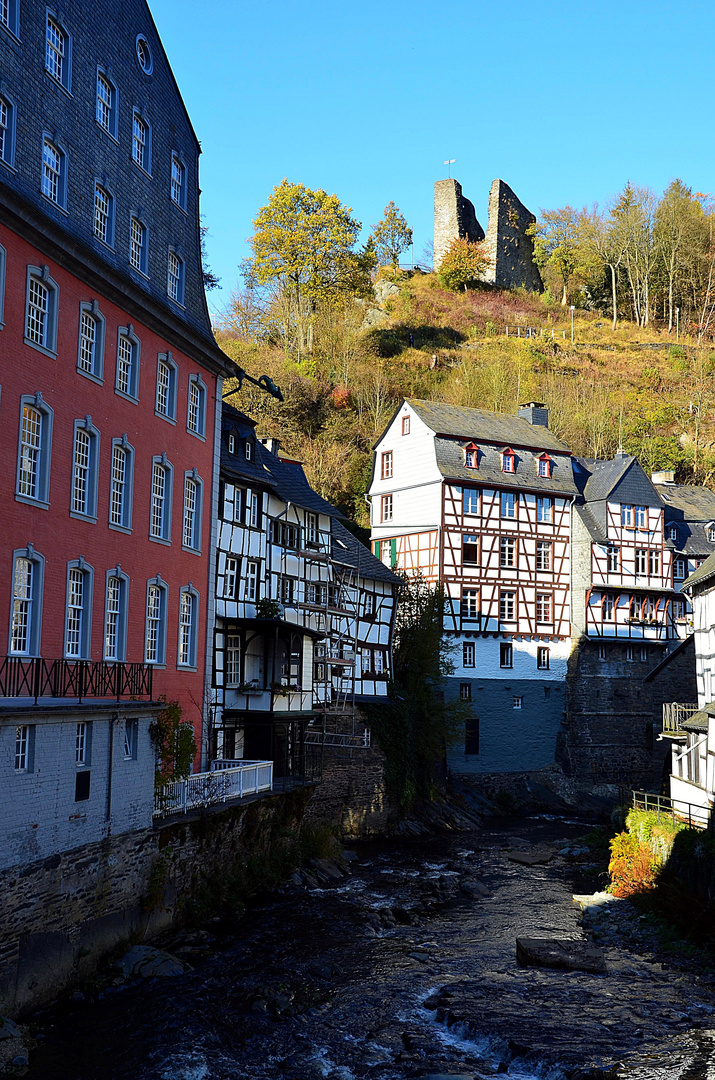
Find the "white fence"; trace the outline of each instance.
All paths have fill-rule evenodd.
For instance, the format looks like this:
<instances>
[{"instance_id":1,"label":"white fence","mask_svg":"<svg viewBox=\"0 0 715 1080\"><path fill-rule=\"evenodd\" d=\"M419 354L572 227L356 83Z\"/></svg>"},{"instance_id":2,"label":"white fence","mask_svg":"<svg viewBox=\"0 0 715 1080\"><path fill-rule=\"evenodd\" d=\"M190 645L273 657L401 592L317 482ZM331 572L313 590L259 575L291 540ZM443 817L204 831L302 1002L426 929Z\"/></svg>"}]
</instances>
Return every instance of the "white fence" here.
<instances>
[{"instance_id":1,"label":"white fence","mask_svg":"<svg viewBox=\"0 0 715 1080\"><path fill-rule=\"evenodd\" d=\"M273 790L273 763L269 761L218 760L211 762L211 772L193 774L185 780L172 782L156 790L154 816L163 816L209 806L250 795Z\"/></svg>"}]
</instances>

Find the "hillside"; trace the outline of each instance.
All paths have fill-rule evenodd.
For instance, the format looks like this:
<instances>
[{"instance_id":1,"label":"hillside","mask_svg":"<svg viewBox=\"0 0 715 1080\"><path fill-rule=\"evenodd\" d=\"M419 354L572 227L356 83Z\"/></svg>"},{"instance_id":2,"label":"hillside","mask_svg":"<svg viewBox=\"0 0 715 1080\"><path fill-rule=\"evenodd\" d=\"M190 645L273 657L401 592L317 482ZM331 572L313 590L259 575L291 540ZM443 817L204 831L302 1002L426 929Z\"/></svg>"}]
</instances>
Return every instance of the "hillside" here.
<instances>
[{"instance_id":1,"label":"hillside","mask_svg":"<svg viewBox=\"0 0 715 1080\"><path fill-rule=\"evenodd\" d=\"M550 428L581 456L611 456L620 444L638 457L645 469L672 468L679 482L710 484L715 476L715 354L649 325L644 329L622 320L614 332L607 316L576 310L572 345L570 311L536 295L485 289L456 293L441 288L433 274L401 274L396 282L399 288L378 307L353 298L317 312L311 328L312 347L299 351L274 305L262 307L248 294L238 294L218 336L221 347L252 375L269 374L283 389L286 399L282 404L247 386L231 401L259 420L259 433L279 436L284 452L302 459L312 485L360 524L368 523L363 495L369 480L372 445L403 395L429 398L512 413L523 400L543 400L550 409Z\"/></svg>"}]
</instances>

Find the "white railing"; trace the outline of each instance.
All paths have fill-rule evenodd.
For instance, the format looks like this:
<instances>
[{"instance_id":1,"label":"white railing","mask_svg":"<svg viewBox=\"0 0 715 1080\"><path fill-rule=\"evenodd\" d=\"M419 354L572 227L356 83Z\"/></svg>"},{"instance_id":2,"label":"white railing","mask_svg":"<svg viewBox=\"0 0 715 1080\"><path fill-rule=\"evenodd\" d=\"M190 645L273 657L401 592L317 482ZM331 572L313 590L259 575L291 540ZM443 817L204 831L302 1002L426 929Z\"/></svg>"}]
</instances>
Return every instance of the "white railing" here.
<instances>
[{"instance_id":1,"label":"white railing","mask_svg":"<svg viewBox=\"0 0 715 1080\"><path fill-rule=\"evenodd\" d=\"M698 710L698 704L671 702L673 703L663 703L662 707L663 713L663 732L678 733L682 731L682 724L693 716Z\"/></svg>"},{"instance_id":2,"label":"white railing","mask_svg":"<svg viewBox=\"0 0 715 1080\"><path fill-rule=\"evenodd\" d=\"M273 785L273 763L269 761L224 760L211 761L211 772L194 774L185 780L168 783L155 791L154 816L163 816L208 806L271 790Z\"/></svg>"}]
</instances>

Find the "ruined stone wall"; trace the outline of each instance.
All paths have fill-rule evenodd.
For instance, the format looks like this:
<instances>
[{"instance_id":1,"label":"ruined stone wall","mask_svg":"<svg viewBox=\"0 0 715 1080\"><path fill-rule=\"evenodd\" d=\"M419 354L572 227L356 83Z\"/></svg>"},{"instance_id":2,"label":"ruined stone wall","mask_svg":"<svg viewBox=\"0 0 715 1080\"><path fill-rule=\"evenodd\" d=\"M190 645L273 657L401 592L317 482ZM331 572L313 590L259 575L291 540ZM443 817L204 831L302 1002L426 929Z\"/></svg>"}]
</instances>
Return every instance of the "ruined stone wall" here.
<instances>
[{"instance_id":1,"label":"ruined stone wall","mask_svg":"<svg viewBox=\"0 0 715 1080\"><path fill-rule=\"evenodd\" d=\"M322 778L306 811L307 819L327 820L338 824L344 838L362 839L384 833L394 809L386 796L384 773L384 755L374 741L370 748L352 750L328 748L324 750Z\"/></svg>"},{"instance_id":2,"label":"ruined stone wall","mask_svg":"<svg viewBox=\"0 0 715 1080\"><path fill-rule=\"evenodd\" d=\"M456 179L445 179L434 184L434 269L437 270L444 256L454 239L466 239L472 242L481 242L485 237L484 231L478 221L473 204L463 196L461 184Z\"/></svg>"},{"instance_id":3,"label":"ruined stone wall","mask_svg":"<svg viewBox=\"0 0 715 1080\"><path fill-rule=\"evenodd\" d=\"M536 220L534 216L521 202L509 186L501 180L494 179L489 195L488 224L485 247L492 262L485 276L486 281L504 289L523 287L530 291L542 292L543 285L537 268L533 260L533 241L527 234L527 230Z\"/></svg>"},{"instance_id":4,"label":"ruined stone wall","mask_svg":"<svg viewBox=\"0 0 715 1080\"><path fill-rule=\"evenodd\" d=\"M590 788L622 784L630 787L660 790L669 742L656 740L662 725L662 703L695 700L695 672L693 650L687 649L672 660L652 682L643 681L665 653L649 644L647 660L640 660L640 643L632 643L634 660L626 660L627 641L605 642L606 660L599 659L598 642L582 639L574 650L569 663L567 712L564 728L558 739L557 760L567 776Z\"/></svg>"}]
</instances>

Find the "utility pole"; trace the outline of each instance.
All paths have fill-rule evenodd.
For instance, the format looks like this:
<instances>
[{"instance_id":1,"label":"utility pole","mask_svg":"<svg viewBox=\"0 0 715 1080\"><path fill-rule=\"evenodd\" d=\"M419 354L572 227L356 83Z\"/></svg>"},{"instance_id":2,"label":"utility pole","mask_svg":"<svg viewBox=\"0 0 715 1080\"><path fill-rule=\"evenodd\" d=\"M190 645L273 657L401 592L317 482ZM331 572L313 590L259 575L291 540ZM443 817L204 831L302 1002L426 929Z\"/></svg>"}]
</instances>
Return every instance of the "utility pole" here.
<instances>
[{"instance_id":1,"label":"utility pole","mask_svg":"<svg viewBox=\"0 0 715 1080\"><path fill-rule=\"evenodd\" d=\"M574 344L574 317L575 305L570 305L571 319L571 343Z\"/></svg>"}]
</instances>

